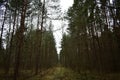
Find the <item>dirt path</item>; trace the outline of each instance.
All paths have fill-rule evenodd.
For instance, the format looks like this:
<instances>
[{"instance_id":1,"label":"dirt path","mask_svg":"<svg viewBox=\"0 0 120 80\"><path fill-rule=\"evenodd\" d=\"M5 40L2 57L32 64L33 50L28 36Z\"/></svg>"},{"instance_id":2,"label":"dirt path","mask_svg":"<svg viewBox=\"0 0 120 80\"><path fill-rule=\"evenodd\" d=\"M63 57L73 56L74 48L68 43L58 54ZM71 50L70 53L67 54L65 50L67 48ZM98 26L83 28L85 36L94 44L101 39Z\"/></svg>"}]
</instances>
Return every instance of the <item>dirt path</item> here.
<instances>
[{"instance_id":1,"label":"dirt path","mask_svg":"<svg viewBox=\"0 0 120 80\"><path fill-rule=\"evenodd\" d=\"M57 67L55 68L49 72L46 76L44 76L42 80L76 80L72 78L74 77L73 76L72 71L69 70L65 68L61 67Z\"/></svg>"},{"instance_id":2,"label":"dirt path","mask_svg":"<svg viewBox=\"0 0 120 80\"><path fill-rule=\"evenodd\" d=\"M40 75L35 76L28 80L80 80L75 77L73 76L75 76L74 72L68 69L61 67L55 67L50 69L49 69L45 75L41 77L40 76Z\"/></svg>"},{"instance_id":3,"label":"dirt path","mask_svg":"<svg viewBox=\"0 0 120 80\"><path fill-rule=\"evenodd\" d=\"M32 77L26 80L120 80L119 74L117 75L115 74L114 76L113 74L109 75L111 74L107 75L107 74L103 76L98 75L98 74L84 73L80 73L80 74L73 71L67 68L61 67L56 67L52 68L44 72L45 74L43 76L39 75Z\"/></svg>"}]
</instances>

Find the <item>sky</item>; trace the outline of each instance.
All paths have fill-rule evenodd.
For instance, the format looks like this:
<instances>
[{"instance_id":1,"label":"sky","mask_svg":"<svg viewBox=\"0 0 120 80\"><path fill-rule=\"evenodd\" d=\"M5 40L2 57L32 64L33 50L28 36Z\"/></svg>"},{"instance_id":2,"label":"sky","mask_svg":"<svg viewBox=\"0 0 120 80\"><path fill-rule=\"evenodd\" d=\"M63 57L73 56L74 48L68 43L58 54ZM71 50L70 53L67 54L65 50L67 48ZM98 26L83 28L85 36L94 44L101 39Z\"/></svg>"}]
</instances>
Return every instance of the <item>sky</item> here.
<instances>
[{"instance_id":1,"label":"sky","mask_svg":"<svg viewBox=\"0 0 120 80\"><path fill-rule=\"evenodd\" d=\"M59 30L53 33L55 38L57 50L58 52L58 55L61 49L60 47L61 47L62 32L66 32L66 30L68 22L67 21L63 21L57 20L58 21L53 21L54 26L53 31L59 29L61 30ZM68 9L68 8L72 6L73 2L73 0L60 0L60 4L62 12L66 12ZM63 28L61 29L61 27L65 27Z\"/></svg>"},{"instance_id":2,"label":"sky","mask_svg":"<svg viewBox=\"0 0 120 80\"><path fill-rule=\"evenodd\" d=\"M58 31L56 31L53 33L55 38L56 44L56 46L58 53L60 52L61 48L60 49L61 45L62 33L62 32L66 32L66 30L68 22L66 21L62 21L58 20L56 21L52 20L54 21L52 22L54 26L53 31L56 30ZM67 12L68 8L72 6L73 2L73 0L60 0L61 11L63 12ZM62 27L64 26L64 27L62 30L61 27ZM58 30L59 28L61 30ZM36 20L35 19L35 21L36 21Z\"/></svg>"},{"instance_id":3,"label":"sky","mask_svg":"<svg viewBox=\"0 0 120 80\"><path fill-rule=\"evenodd\" d=\"M72 6L73 2L73 0L60 0L60 4L63 11L68 10L69 7Z\"/></svg>"}]
</instances>

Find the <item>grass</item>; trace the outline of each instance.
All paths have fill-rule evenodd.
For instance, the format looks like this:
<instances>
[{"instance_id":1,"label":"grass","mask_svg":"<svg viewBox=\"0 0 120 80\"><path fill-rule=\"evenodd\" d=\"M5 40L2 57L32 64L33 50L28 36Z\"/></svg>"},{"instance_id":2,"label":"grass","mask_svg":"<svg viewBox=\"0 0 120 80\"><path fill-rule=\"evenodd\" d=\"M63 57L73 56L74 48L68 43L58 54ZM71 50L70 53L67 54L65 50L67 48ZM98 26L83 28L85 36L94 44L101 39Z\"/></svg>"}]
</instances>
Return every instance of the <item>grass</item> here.
<instances>
[{"instance_id":1,"label":"grass","mask_svg":"<svg viewBox=\"0 0 120 80\"><path fill-rule=\"evenodd\" d=\"M110 74L105 74L99 75L98 73L84 72L78 73L70 69L63 67L61 67L57 66L59 67L54 67L47 70L42 71L42 72L37 75L33 75L30 70L25 70L24 72L24 70L20 72L21 74L18 80L120 80L120 74L115 73L113 74L114 73ZM0 69L0 73L1 77L0 75L0 80L6 80L6 79L8 80L13 80L11 75L13 74L12 72L8 75L10 76L6 76L8 77L5 79L3 75L2 76L3 71L1 70Z\"/></svg>"}]
</instances>

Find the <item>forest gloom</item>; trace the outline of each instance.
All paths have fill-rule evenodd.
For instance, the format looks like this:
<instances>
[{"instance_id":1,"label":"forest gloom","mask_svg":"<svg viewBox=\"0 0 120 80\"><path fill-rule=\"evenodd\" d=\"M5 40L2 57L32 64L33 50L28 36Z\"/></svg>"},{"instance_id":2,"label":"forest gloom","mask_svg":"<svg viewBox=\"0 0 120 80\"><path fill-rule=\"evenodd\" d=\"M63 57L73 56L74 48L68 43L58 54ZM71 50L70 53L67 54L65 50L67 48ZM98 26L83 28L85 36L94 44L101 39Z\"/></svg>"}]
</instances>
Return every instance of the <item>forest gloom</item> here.
<instances>
[{"instance_id":1,"label":"forest gloom","mask_svg":"<svg viewBox=\"0 0 120 80\"><path fill-rule=\"evenodd\" d=\"M67 11L61 11L60 0L0 0L0 80L120 80L120 0L73 0L73 4L71 5ZM60 44L55 37L56 33L58 37L62 34L62 38ZM60 35L57 34L56 31L61 31ZM58 21L57 25L54 25L56 21ZM58 44L62 45L60 47L56 46ZM67 26L63 25L67 22Z\"/></svg>"}]
</instances>

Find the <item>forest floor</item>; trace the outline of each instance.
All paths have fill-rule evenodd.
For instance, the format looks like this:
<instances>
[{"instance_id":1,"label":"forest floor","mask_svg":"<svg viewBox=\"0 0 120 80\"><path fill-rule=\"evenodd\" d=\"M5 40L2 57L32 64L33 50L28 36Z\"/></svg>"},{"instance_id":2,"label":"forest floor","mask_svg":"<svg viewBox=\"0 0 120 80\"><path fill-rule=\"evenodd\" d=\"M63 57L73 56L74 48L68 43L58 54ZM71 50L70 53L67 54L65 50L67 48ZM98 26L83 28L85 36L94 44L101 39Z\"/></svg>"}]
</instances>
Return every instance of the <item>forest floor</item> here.
<instances>
[{"instance_id":1,"label":"forest floor","mask_svg":"<svg viewBox=\"0 0 120 80\"><path fill-rule=\"evenodd\" d=\"M102 75L90 73L85 72L81 73L78 73L70 69L63 67L62 67L58 66L60 67L55 67L47 70L44 75L40 76L42 75L37 75L28 79L25 80L120 80L120 74L104 74L106 75L102 74Z\"/></svg>"},{"instance_id":2,"label":"forest floor","mask_svg":"<svg viewBox=\"0 0 120 80\"><path fill-rule=\"evenodd\" d=\"M78 74L75 74L75 72L69 69L62 67L56 67L52 68L48 70L47 71L41 78L41 75L38 75L28 79L26 80L80 80L76 78L80 77L79 76Z\"/></svg>"},{"instance_id":3,"label":"forest floor","mask_svg":"<svg viewBox=\"0 0 120 80\"><path fill-rule=\"evenodd\" d=\"M99 74L87 72L83 72L79 73L72 70L71 69L59 66L55 67L54 67L47 70L43 71L37 75L27 76L31 74L27 74L26 73L27 77L25 77L25 74L21 75L21 77L17 80L120 80L120 74L114 73L116 74L111 73L113 74L100 74L102 75ZM13 80L12 77L7 77L6 79L1 77L0 76L0 80Z\"/></svg>"}]
</instances>

